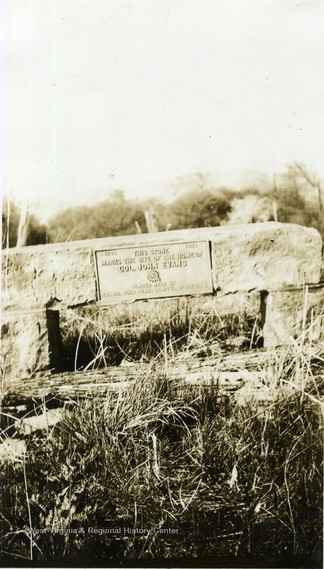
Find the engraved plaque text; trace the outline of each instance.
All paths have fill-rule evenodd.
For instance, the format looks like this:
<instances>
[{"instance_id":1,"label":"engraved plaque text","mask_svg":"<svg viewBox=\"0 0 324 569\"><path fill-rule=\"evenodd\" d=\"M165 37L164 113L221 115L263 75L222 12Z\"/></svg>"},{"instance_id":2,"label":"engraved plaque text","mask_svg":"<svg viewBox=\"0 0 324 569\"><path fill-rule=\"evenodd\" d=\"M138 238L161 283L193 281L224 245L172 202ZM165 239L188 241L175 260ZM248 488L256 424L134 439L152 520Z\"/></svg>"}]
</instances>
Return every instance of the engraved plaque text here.
<instances>
[{"instance_id":1,"label":"engraved plaque text","mask_svg":"<svg viewBox=\"0 0 324 569\"><path fill-rule=\"evenodd\" d=\"M208 293L213 291L211 272L209 245L207 241L186 242L115 248L95 251L99 299L102 304L106 304L143 299Z\"/></svg>"}]
</instances>

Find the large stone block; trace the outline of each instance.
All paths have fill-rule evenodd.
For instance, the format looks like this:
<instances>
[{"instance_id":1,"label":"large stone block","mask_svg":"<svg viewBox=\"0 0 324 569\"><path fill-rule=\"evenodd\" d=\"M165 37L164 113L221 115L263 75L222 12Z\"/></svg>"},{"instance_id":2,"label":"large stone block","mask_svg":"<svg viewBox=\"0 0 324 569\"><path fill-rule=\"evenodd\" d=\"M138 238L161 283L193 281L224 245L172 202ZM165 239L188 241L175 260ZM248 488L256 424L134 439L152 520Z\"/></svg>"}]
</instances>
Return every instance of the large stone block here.
<instances>
[{"instance_id":1,"label":"large stone block","mask_svg":"<svg viewBox=\"0 0 324 569\"><path fill-rule=\"evenodd\" d=\"M315 229L302 227L297 225L274 223L264 223L247 225L226 227L226 231L217 235L212 241L213 280L215 289L219 289L224 293L240 290L250 290L254 288L261 290L269 290L291 285L301 286L305 283L318 283L320 279L322 242L319 234Z\"/></svg>"},{"instance_id":2,"label":"large stone block","mask_svg":"<svg viewBox=\"0 0 324 569\"><path fill-rule=\"evenodd\" d=\"M166 243L173 243L191 240L209 240L211 244L211 256L213 287L223 293L233 292L237 290L268 289L286 286L320 282L322 239L315 229L290 224L270 223L255 224L186 230L127 236L11 249L3 255L3 270L5 290L4 305L14 307L50 306L57 301L63 306L74 306L93 302L98 300L93 250Z\"/></svg>"},{"instance_id":3,"label":"large stone block","mask_svg":"<svg viewBox=\"0 0 324 569\"><path fill-rule=\"evenodd\" d=\"M89 245L89 240L82 246L76 247L74 243L59 244L55 247L50 245L17 248L11 249L3 255L3 263L4 305L11 308L18 307L29 308L39 306L50 306L59 303L70 306L96 301L96 286L93 255L92 249Z\"/></svg>"},{"instance_id":4,"label":"large stone block","mask_svg":"<svg viewBox=\"0 0 324 569\"><path fill-rule=\"evenodd\" d=\"M301 299L284 292L275 293L278 288L301 287L306 283L320 283L322 239L315 229L295 225L269 222L265 223L204 228L117 237L10 249L3 252L2 277L4 314L2 320L4 328L2 353L6 355L6 369L7 377L31 375L36 369L43 369L53 365L53 359L59 361L59 335L50 324L49 311L91 305L98 300L94 251L132 247L158 246L191 241L209 241L213 291L205 295L169 298L126 303L128 314L133 322L148 329L161 319L166 323L172 319L181 319L190 305L191 317L195 318L207 311L216 318L239 312L256 315L259 306L261 322L265 320L265 298L269 291L265 329L266 345L285 343L291 335L296 335L295 328L300 320ZM110 322L126 308L116 306L108 308ZM194 284L198 276L192 270L192 280ZM195 289L190 282L188 288L192 295ZM17 316L12 311L21 312L21 317ZM204 253L209 257L207 246ZM293 307L296 301L299 308Z\"/></svg>"}]
</instances>

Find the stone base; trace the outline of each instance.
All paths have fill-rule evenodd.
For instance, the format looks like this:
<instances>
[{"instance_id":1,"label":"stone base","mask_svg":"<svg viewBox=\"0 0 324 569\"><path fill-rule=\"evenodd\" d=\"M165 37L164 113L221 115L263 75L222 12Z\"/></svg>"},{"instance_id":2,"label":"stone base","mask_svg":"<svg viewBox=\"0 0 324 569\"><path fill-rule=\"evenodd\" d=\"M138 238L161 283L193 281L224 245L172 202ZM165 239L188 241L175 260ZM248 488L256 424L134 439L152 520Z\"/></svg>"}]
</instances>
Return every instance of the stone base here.
<instances>
[{"instance_id":1,"label":"stone base","mask_svg":"<svg viewBox=\"0 0 324 569\"><path fill-rule=\"evenodd\" d=\"M3 376L5 381L13 381L32 376L38 371L49 369L55 366L59 358L59 327L58 314L48 312L44 311L35 311L27 313L21 312L6 312L2 314L1 338L2 340L2 362Z\"/></svg>"},{"instance_id":2,"label":"stone base","mask_svg":"<svg viewBox=\"0 0 324 569\"><path fill-rule=\"evenodd\" d=\"M266 320L263 331L264 333L264 347L271 348L281 345L287 345L292 344L300 339L317 342L324 339L324 287L311 287L304 290L296 290L276 291L270 292L267 298L266 315Z\"/></svg>"},{"instance_id":3,"label":"stone base","mask_svg":"<svg viewBox=\"0 0 324 569\"><path fill-rule=\"evenodd\" d=\"M214 336L216 341L228 330L228 345L240 347L250 339L253 345L262 345L266 348L292 344L300 338L304 341L318 342L324 339L324 288L319 286L298 290L236 292L232 294L172 298L125 303L104 308L96 306L79 308L68 319L62 310L61 319L58 310L6 312L2 315L2 341L3 367L5 382L33 376L37 371L71 369L69 356L74 366L75 348L79 349L78 364L86 366L95 355L89 348L92 338L101 337L105 345L113 345L119 337L130 344L143 336L143 342L157 334L171 342L189 334L195 335L196 331L203 336L206 329L211 340ZM61 341L60 323L63 331L64 347ZM72 355L66 356L67 349L74 350ZM122 351L118 350L116 357L123 357ZM89 353L82 353L87 347Z\"/></svg>"}]
</instances>

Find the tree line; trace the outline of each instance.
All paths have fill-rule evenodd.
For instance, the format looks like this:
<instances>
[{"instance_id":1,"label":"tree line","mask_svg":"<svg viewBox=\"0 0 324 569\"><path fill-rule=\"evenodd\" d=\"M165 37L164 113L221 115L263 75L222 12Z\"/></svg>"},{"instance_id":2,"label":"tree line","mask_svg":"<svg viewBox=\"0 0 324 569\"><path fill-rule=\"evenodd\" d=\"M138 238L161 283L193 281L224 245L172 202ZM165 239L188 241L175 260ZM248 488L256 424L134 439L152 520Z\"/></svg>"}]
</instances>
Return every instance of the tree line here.
<instances>
[{"instance_id":1,"label":"tree line","mask_svg":"<svg viewBox=\"0 0 324 569\"><path fill-rule=\"evenodd\" d=\"M225 187L217 187L209 174L199 173L176 179L174 183L174 198L168 203L158 198L137 200L126 199L123 191L112 192L105 201L89 206L80 206L67 209L52 217L47 224L41 224L35 215L29 215L26 244L29 245L141 233L176 229L217 226L229 223L253 223L261 221L278 221L288 223L294 223L317 228L324 237L323 201L321 181L300 163L289 164L284 174L274 176L271 181L265 179L238 190ZM16 246L19 231L20 210L16 203L3 201L2 218L2 246Z\"/></svg>"}]
</instances>

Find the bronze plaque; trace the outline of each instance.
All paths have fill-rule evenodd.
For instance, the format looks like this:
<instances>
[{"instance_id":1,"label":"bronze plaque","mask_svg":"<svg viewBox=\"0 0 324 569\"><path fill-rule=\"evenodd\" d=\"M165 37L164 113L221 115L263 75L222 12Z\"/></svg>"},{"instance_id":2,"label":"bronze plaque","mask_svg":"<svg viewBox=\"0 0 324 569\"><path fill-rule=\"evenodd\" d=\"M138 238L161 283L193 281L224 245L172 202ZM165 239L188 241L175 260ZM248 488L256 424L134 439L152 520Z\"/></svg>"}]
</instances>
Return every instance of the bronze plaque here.
<instances>
[{"instance_id":1,"label":"bronze plaque","mask_svg":"<svg viewBox=\"0 0 324 569\"><path fill-rule=\"evenodd\" d=\"M99 301L103 304L109 304L133 300L209 293L213 290L211 273L210 254L208 241L193 241L188 242L160 244L115 248L95 251Z\"/></svg>"}]
</instances>

